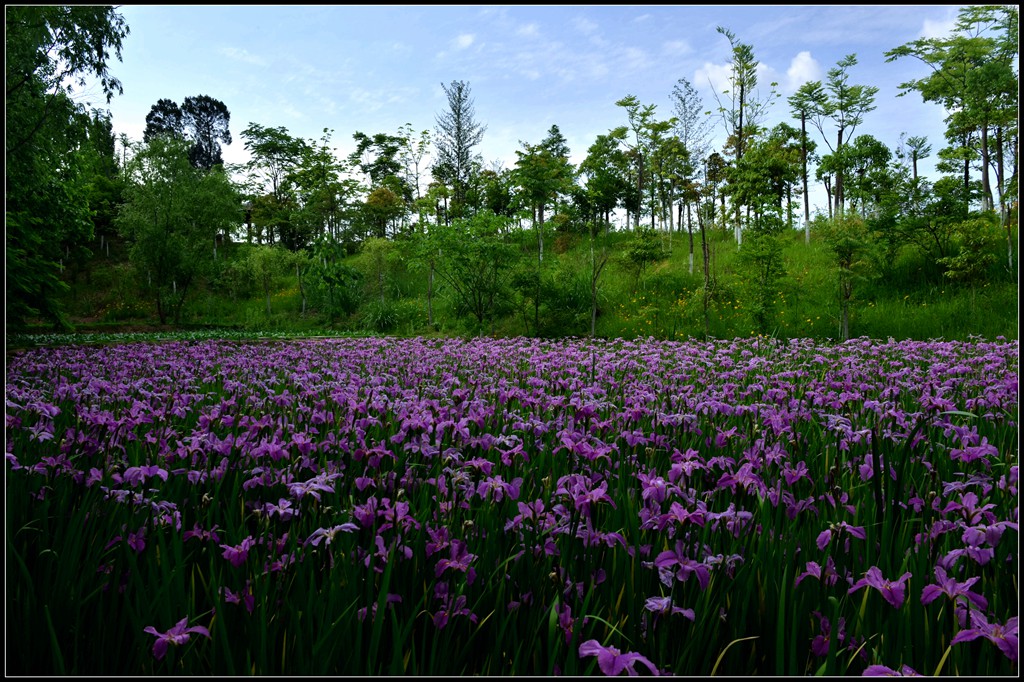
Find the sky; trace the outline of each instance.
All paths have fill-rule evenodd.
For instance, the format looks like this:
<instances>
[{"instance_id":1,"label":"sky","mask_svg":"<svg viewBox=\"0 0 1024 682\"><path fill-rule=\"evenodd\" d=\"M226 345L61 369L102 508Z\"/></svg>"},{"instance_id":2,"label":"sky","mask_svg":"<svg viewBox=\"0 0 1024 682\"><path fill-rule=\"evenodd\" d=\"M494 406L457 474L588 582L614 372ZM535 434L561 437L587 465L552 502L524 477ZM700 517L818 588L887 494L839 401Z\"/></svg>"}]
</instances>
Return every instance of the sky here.
<instances>
[{"instance_id":1,"label":"sky","mask_svg":"<svg viewBox=\"0 0 1024 682\"><path fill-rule=\"evenodd\" d=\"M284 128L293 136L316 142L327 128L340 158L354 150L354 132L395 134L407 123L416 132L435 129L437 116L448 109L443 86L459 79L469 84L477 121L487 127L477 151L487 167L513 168L522 143L538 144L555 124L567 140L573 163L579 163L597 136L628 122L626 111L615 103L629 94L654 107L657 120L674 116L671 92L685 78L698 92L707 111L719 107L714 93L726 90L731 51L728 39L715 30L721 25L752 48L759 67L757 96L766 97L774 80L779 95L765 122L770 125L783 121L798 127L786 100L803 82L826 79L828 70L852 53L859 62L849 70L849 83L879 87L874 109L853 134L871 134L894 150L902 136L926 136L936 152L944 146L944 110L913 92L900 97L899 84L928 75L928 67L912 57L886 62L885 52L919 38L940 37L952 30L959 5L849 5L819 6L527 5L523 6L375 5L197 6L124 5L118 10L129 26L120 62L114 60L110 69L125 90L108 105L96 93L81 93L79 100L111 111L115 133L140 142L150 108L163 97L181 104L188 96L207 95L224 102L230 113L231 144L223 146L223 158L230 164L249 160L241 133L250 123ZM719 148L724 135L720 118L712 114L714 143ZM935 153L919 167L923 175L934 174ZM812 191L812 209L825 205L824 191ZM819 133L811 129L820 151L828 151Z\"/></svg>"}]
</instances>

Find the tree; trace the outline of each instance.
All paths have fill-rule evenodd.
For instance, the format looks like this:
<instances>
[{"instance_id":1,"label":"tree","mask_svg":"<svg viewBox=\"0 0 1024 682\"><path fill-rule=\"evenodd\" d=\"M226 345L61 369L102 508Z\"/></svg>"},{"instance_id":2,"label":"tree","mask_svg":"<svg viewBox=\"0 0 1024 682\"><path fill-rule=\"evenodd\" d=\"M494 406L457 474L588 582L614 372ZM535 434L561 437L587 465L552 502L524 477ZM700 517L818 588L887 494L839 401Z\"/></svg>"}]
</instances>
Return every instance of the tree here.
<instances>
[{"instance_id":1,"label":"tree","mask_svg":"<svg viewBox=\"0 0 1024 682\"><path fill-rule=\"evenodd\" d=\"M331 146L332 130L325 128L319 141L310 140L302 146L299 163L287 177L294 186L300 209L292 216L291 225L293 233L286 242L292 250L300 249L324 236L332 243L355 244L359 236L352 231L352 202L360 190L358 182L348 176L351 169L349 164L337 158Z\"/></svg>"},{"instance_id":2,"label":"tree","mask_svg":"<svg viewBox=\"0 0 1024 682\"><path fill-rule=\"evenodd\" d=\"M826 85L820 90L813 85L809 86L815 94L815 98L811 103L811 120L822 136L832 153L830 161L821 160L833 170L834 184L834 204L836 217L843 214L845 201L844 182L847 169L847 162L844 153L848 140L852 139L856 127L862 123L864 115L875 109L874 102L878 87L849 83L849 69L857 64L856 54L849 54L828 71ZM835 144L831 142L825 131L826 121L831 121L835 126Z\"/></svg>"},{"instance_id":3,"label":"tree","mask_svg":"<svg viewBox=\"0 0 1024 682\"><path fill-rule=\"evenodd\" d=\"M296 171L305 151L306 143L302 139L292 137L284 127L270 128L251 122L242 134L251 157L245 167L248 173L253 220L261 230L256 238L261 242L273 243L275 236L293 250L300 247L298 236L291 226L293 215L299 208L292 176ZM247 238L251 243L253 235L249 234Z\"/></svg>"},{"instance_id":4,"label":"tree","mask_svg":"<svg viewBox=\"0 0 1024 682\"><path fill-rule=\"evenodd\" d=\"M543 262L543 230L546 208L561 196L569 191L575 178L575 170L569 159L569 148L557 125L553 125L542 142L536 145L520 141L523 149L515 151L518 158L513 175L514 180L522 191L522 195L532 208L534 226L538 231L538 262Z\"/></svg>"},{"instance_id":5,"label":"tree","mask_svg":"<svg viewBox=\"0 0 1024 682\"><path fill-rule=\"evenodd\" d=\"M358 307L362 276L361 272L343 263L346 255L346 250L343 244L329 235L325 234L317 237L312 244L312 254L308 276L313 302L326 317L329 324L333 324L339 315L348 315L354 312Z\"/></svg>"},{"instance_id":6,"label":"tree","mask_svg":"<svg viewBox=\"0 0 1024 682\"><path fill-rule=\"evenodd\" d=\"M5 143L6 191L5 195L6 317L9 328L18 328L40 315L59 327L71 327L59 297L67 290L59 275L61 253L71 245L82 247L92 238L88 188L90 168L81 155L86 113L69 95L77 87L85 87L90 78L97 80L108 103L123 90L120 83L110 72L111 52L120 60L123 40L130 32L122 16L111 6L6 6L5 37Z\"/></svg>"},{"instance_id":7,"label":"tree","mask_svg":"<svg viewBox=\"0 0 1024 682\"><path fill-rule=\"evenodd\" d=\"M396 231L394 226L399 219L407 213L407 205L397 193L390 187L386 185L381 185L371 190L364 203L367 218L372 226L372 231L375 236L382 239L388 236L388 226L392 227L392 235ZM389 176L393 179L397 180L396 176Z\"/></svg>"},{"instance_id":8,"label":"tree","mask_svg":"<svg viewBox=\"0 0 1024 682\"><path fill-rule=\"evenodd\" d=\"M808 138L806 125L809 117L813 115L817 103L823 100L825 95L820 81L811 81L803 84L788 100L793 116L800 119L801 162L802 168L801 174L802 184L804 215L805 244L810 244L810 221L808 175L807 165L809 157L814 152L816 144Z\"/></svg>"},{"instance_id":9,"label":"tree","mask_svg":"<svg viewBox=\"0 0 1024 682\"><path fill-rule=\"evenodd\" d=\"M656 105L642 105L635 95L628 95L616 102L617 106L623 107L627 112L628 126L621 126L611 131L610 135L624 145L626 157L630 159L635 170L634 181L631 185L635 200L630 202L631 206L627 207L627 230L628 228L628 213L631 208L634 212L634 228L639 229L645 186L644 181L650 173L648 166L650 156L653 151L653 135L660 135L672 127L672 121L659 122L654 119ZM631 130L635 140L631 143L626 141ZM654 209L652 205L652 222Z\"/></svg>"},{"instance_id":10,"label":"tree","mask_svg":"<svg viewBox=\"0 0 1024 682\"><path fill-rule=\"evenodd\" d=\"M1004 136L1017 140L1019 78L1016 69L1019 58L1018 7L993 5L961 7L954 35L943 38L918 39L886 52L887 62L911 56L931 67L931 73L923 78L910 80L900 85L901 96L911 91L919 91L924 101L940 104L947 113L947 137L963 146L977 145L982 183L981 200L982 210L992 210L993 204L990 172L995 166L1001 219L1007 230L1009 268L1013 265L1011 229L1009 225L1008 191L1016 185L1016 154L1012 154L1014 169L1008 178L1004 171ZM969 184L968 171L972 155L962 154L965 185Z\"/></svg>"},{"instance_id":11,"label":"tree","mask_svg":"<svg viewBox=\"0 0 1024 682\"><path fill-rule=\"evenodd\" d=\"M679 178L681 193L681 199L678 226L682 228L682 212L685 207L687 232L689 239L689 264L691 275L693 271L694 240L691 209L699 197L696 188L695 178L700 160L705 159L710 149L709 139L712 129L702 99L691 83L684 78L679 78L671 94L675 121L674 132L688 156L687 161Z\"/></svg>"},{"instance_id":12,"label":"tree","mask_svg":"<svg viewBox=\"0 0 1024 682\"><path fill-rule=\"evenodd\" d=\"M839 308L839 340L844 341L850 339L850 312L854 297L854 283L870 278L876 270L878 240L872 235L868 226L862 219L854 216L841 215L831 220L824 221L821 231L833 256L837 270Z\"/></svg>"},{"instance_id":13,"label":"tree","mask_svg":"<svg viewBox=\"0 0 1024 682\"><path fill-rule=\"evenodd\" d=\"M193 142L193 146L189 152L189 159L195 167L207 170L223 163L221 143L231 145L232 139L229 128L230 113L224 103L207 95L200 95L186 98L181 107L183 123Z\"/></svg>"},{"instance_id":14,"label":"tree","mask_svg":"<svg viewBox=\"0 0 1024 682\"><path fill-rule=\"evenodd\" d=\"M277 282L290 264L289 252L277 246L261 245L254 247L248 252L245 263L248 272L259 285L265 297L265 308L267 317L271 317L271 295Z\"/></svg>"},{"instance_id":15,"label":"tree","mask_svg":"<svg viewBox=\"0 0 1024 682\"><path fill-rule=\"evenodd\" d=\"M116 221L119 230L130 243L130 257L145 291L152 295L161 325L166 324L170 316L177 324L191 286L198 278L207 273L212 262L210 246L220 234L226 234L241 221L241 203L239 193L222 168L204 172L192 166L189 156L190 143L167 136L158 135L140 149L128 166L130 183L126 191L126 201Z\"/></svg>"},{"instance_id":16,"label":"tree","mask_svg":"<svg viewBox=\"0 0 1024 682\"><path fill-rule=\"evenodd\" d=\"M371 189L379 187L390 177L400 178L404 166L399 157L408 140L403 137L380 133L370 136L358 131L352 135L357 147L348 157L348 162L359 169L369 177ZM405 187L402 179L403 197L412 200L411 187Z\"/></svg>"},{"instance_id":17,"label":"tree","mask_svg":"<svg viewBox=\"0 0 1024 682\"><path fill-rule=\"evenodd\" d=\"M143 141L148 142L158 135L170 135L180 138L185 137L185 125L182 110L175 101L168 99L160 99L152 107L146 118L146 127L143 134Z\"/></svg>"},{"instance_id":18,"label":"tree","mask_svg":"<svg viewBox=\"0 0 1024 682\"><path fill-rule=\"evenodd\" d=\"M858 135L846 149L846 166L849 172L848 194L851 200L851 210L858 211L863 218L868 219L873 209L883 203L883 194L887 188L892 187L897 180L896 174L892 173L890 163L893 154L884 143L869 135Z\"/></svg>"},{"instance_id":19,"label":"tree","mask_svg":"<svg viewBox=\"0 0 1024 682\"><path fill-rule=\"evenodd\" d=\"M457 309L474 317L481 329L488 321L493 326L496 317L508 300L510 279L516 263L516 248L503 233L505 219L483 210L470 218L457 220L450 226L438 225L426 236L429 250L438 253L435 271L450 289L455 300Z\"/></svg>"},{"instance_id":20,"label":"tree","mask_svg":"<svg viewBox=\"0 0 1024 682\"><path fill-rule=\"evenodd\" d=\"M208 170L223 163L220 141L231 145L232 139L229 128L230 113L224 103L204 94L186 98L180 108L172 99L159 99L147 116L143 140L147 142L159 135L169 135L190 140L189 158L194 167Z\"/></svg>"},{"instance_id":21,"label":"tree","mask_svg":"<svg viewBox=\"0 0 1024 682\"><path fill-rule=\"evenodd\" d=\"M717 93L718 109L728 137L727 145L734 150L734 168L738 165L744 154L747 140L755 134L768 111L769 107L778 95L775 91L776 84L772 82L770 94L766 97L759 96L756 91L758 81L757 70L760 63L756 59L751 45L740 42L730 30L720 26L716 30L728 39L732 50L731 72L729 80L730 88L726 93L730 99L728 105L724 105ZM740 203L735 201L736 223L734 229L737 245L741 243Z\"/></svg>"},{"instance_id":22,"label":"tree","mask_svg":"<svg viewBox=\"0 0 1024 682\"><path fill-rule=\"evenodd\" d=\"M781 216L784 203L791 207L792 188L799 179L800 163L799 132L785 123L780 123L766 134L751 141L746 154L734 171L733 190L735 198L754 212L755 222L764 214L766 207L770 207ZM792 224L790 207L787 225Z\"/></svg>"},{"instance_id":23,"label":"tree","mask_svg":"<svg viewBox=\"0 0 1024 682\"><path fill-rule=\"evenodd\" d=\"M245 140L244 147L252 156L245 168L264 190L281 197L286 190L289 176L293 173L302 157L305 145L303 139L292 137L284 127L270 128L251 122L241 134Z\"/></svg>"},{"instance_id":24,"label":"tree","mask_svg":"<svg viewBox=\"0 0 1024 682\"><path fill-rule=\"evenodd\" d=\"M473 167L474 156L472 151L481 141L487 127L477 122L469 84L464 81L453 81L447 86L441 83L448 101L448 110L443 112L436 117L436 126L435 145L437 152L437 158L435 162L435 174L452 188L452 212L460 216L466 212L466 196Z\"/></svg>"},{"instance_id":25,"label":"tree","mask_svg":"<svg viewBox=\"0 0 1024 682\"><path fill-rule=\"evenodd\" d=\"M399 134L403 141L398 158L402 165L406 184L413 189L415 201L421 198L421 167L431 145L431 138L429 130L424 130L419 133L419 137L415 137L411 125L407 123L400 127Z\"/></svg>"},{"instance_id":26,"label":"tree","mask_svg":"<svg viewBox=\"0 0 1024 682\"><path fill-rule=\"evenodd\" d=\"M749 234L746 245L739 255L739 262L745 266L745 272L749 277L747 287L750 293L749 307L757 332L768 335L772 333L779 282L785 276L785 268L782 237L786 229L780 209L776 206L762 215L748 228Z\"/></svg>"},{"instance_id":27,"label":"tree","mask_svg":"<svg viewBox=\"0 0 1024 682\"><path fill-rule=\"evenodd\" d=\"M953 235L958 248L955 254L939 259L939 263L945 268L943 275L951 280L967 284L971 290L971 307L974 312L977 285L985 279L991 266L997 261L995 252L1000 240L994 219L988 219L991 214L957 222L953 226Z\"/></svg>"},{"instance_id":28,"label":"tree","mask_svg":"<svg viewBox=\"0 0 1024 682\"><path fill-rule=\"evenodd\" d=\"M627 169L628 162L620 144L620 138L613 131L608 134L599 135L589 148L587 156L581 164L579 170L585 181L586 192L584 196L588 210L586 214L591 221L599 221L602 228L607 231L610 225L612 212L616 207L625 203L625 196L628 190Z\"/></svg>"}]
</instances>

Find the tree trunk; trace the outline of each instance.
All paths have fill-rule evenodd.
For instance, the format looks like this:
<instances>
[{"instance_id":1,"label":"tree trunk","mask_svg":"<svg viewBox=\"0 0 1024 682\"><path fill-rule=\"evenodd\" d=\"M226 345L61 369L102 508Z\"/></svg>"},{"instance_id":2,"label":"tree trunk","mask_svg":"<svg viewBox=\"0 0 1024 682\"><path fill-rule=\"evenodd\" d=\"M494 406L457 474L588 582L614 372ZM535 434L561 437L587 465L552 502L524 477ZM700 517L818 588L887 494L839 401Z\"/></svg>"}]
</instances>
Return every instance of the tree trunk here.
<instances>
[{"instance_id":1,"label":"tree trunk","mask_svg":"<svg viewBox=\"0 0 1024 682\"><path fill-rule=\"evenodd\" d=\"M807 164L806 127L806 113L801 110L801 126L802 136L801 140L802 172L804 216L805 245L810 243L809 199Z\"/></svg>"},{"instance_id":2,"label":"tree trunk","mask_svg":"<svg viewBox=\"0 0 1024 682\"><path fill-rule=\"evenodd\" d=\"M990 181L989 158L988 128L987 125L981 125L981 144L982 186L982 202L981 207L982 211L988 211L993 209L993 201Z\"/></svg>"},{"instance_id":3,"label":"tree trunk","mask_svg":"<svg viewBox=\"0 0 1024 682\"><path fill-rule=\"evenodd\" d=\"M434 263L432 259L429 264L428 279L427 305L428 319L428 325L433 331L434 325L432 302L433 292L434 270Z\"/></svg>"},{"instance_id":4,"label":"tree trunk","mask_svg":"<svg viewBox=\"0 0 1024 682\"><path fill-rule=\"evenodd\" d=\"M710 338L710 330L708 310L710 299L710 267L709 248L707 240L704 212L698 206L698 222L701 236L703 263L703 277L704 281L702 301L704 332L705 339ZM708 205L713 209L714 204L713 199Z\"/></svg>"}]
</instances>

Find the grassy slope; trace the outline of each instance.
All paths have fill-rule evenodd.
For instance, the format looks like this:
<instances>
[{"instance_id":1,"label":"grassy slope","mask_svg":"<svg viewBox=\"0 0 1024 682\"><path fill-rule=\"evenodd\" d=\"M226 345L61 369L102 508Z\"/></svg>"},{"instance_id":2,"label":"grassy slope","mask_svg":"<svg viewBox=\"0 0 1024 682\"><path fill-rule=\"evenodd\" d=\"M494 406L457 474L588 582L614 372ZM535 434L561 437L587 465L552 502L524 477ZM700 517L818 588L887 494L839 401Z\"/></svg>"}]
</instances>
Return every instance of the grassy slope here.
<instances>
[{"instance_id":1,"label":"grassy slope","mask_svg":"<svg viewBox=\"0 0 1024 682\"><path fill-rule=\"evenodd\" d=\"M855 284L850 335L876 338L965 339L970 336L1018 338L1017 281L1001 267L992 268L989 281L975 289L945 280L912 252L906 251L883 272ZM689 265L689 242L684 233L661 239L668 258L648 266L638 279L621 260L628 234L613 234L610 240L611 259L600 280L597 335L607 337L683 338L704 335L702 302L703 266L699 240L695 235L693 273ZM439 291L434 303L435 329L426 325L426 274L398 264L387 273L389 321L375 316L368 291L358 312L331 327L338 331L370 330L403 335L458 335L482 332L506 335L535 334L533 302L519 299L492 326L482 330L457 315L452 301ZM840 337L836 274L826 247L816 240L806 246L799 231L787 242L783 254L785 271L772 302L771 327L765 333L785 338L804 337L827 339ZM150 329L157 323L152 304L139 298L130 268L116 244L109 254L99 253L77 273L65 272L71 287L66 303L79 331ZM319 332L328 326L314 310L302 316L298 284L293 273L281 277L272 296L272 316L266 316L264 298L255 286L239 297L206 286L193 292L183 322L186 326ZM589 335L589 244L572 236L555 236L546 246L545 273L548 285L541 298L541 335ZM759 333L751 314L750 268L740 262L732 239L717 233L711 241L711 258L718 282L717 295L707 313L710 335L724 339ZM237 247L223 248L221 257L228 260L237 255ZM359 255L351 257L349 265L366 268Z\"/></svg>"}]
</instances>

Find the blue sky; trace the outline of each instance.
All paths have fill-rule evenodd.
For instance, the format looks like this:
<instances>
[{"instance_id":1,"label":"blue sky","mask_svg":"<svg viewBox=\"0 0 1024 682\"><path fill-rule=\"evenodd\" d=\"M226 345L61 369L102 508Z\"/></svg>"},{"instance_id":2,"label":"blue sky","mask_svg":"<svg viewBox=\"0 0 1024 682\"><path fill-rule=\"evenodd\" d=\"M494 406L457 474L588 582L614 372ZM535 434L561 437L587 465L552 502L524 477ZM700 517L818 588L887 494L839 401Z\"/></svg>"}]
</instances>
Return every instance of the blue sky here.
<instances>
[{"instance_id":1,"label":"blue sky","mask_svg":"<svg viewBox=\"0 0 1024 682\"><path fill-rule=\"evenodd\" d=\"M537 143L556 124L568 141L574 163L580 161L597 136L627 122L625 111L614 103L629 94L657 107L656 118L672 117L671 91L681 77L698 89L708 110L717 107L711 84L724 89L731 55L728 40L715 30L722 25L751 46L760 65L760 95L776 80L781 97L771 109L767 123L792 120L786 100L804 81L819 80L847 54L856 54L859 63L850 70L850 83L878 86L877 104L854 134L870 133L895 150L901 134L927 136L935 151L943 147L944 111L913 93L898 98L898 84L928 74L926 66L909 57L887 64L883 53L918 38L944 35L953 27L958 5L871 6L587 6L342 6L180 6L124 5L120 10L131 31L124 43L122 57L111 69L125 89L110 105L115 131L140 141L150 107L163 97L181 103L188 96L204 94L223 101L231 114L232 144L223 148L226 162L243 162L248 159L241 133L251 121L267 127L284 126L293 136L319 140L325 127L333 130L332 142L342 157L354 148L352 133L395 133L407 122L415 130L434 129L436 116L448 106L441 84L463 79L470 84L478 121L488 127L477 150L486 163L513 167L521 141ZM716 147L723 136L719 119L715 118ZM921 167L930 174L934 156ZM820 192L811 205L825 202Z\"/></svg>"}]
</instances>

